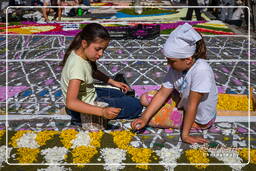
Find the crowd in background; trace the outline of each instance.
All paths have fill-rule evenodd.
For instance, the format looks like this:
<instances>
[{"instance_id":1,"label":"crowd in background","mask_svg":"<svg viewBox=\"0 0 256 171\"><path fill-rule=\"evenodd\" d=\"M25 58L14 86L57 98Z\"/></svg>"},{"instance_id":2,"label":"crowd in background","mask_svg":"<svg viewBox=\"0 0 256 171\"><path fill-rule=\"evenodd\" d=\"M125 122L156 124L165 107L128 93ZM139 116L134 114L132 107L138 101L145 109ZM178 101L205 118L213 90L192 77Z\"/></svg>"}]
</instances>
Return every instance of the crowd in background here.
<instances>
[{"instance_id":1,"label":"crowd in background","mask_svg":"<svg viewBox=\"0 0 256 171\"><path fill-rule=\"evenodd\" d=\"M250 9L250 20L254 31L255 31L256 19L256 0L170 0L173 5L196 6L212 6L214 7L205 9L193 8L187 10L187 15L181 18L183 20L191 20L192 18L193 11L195 11L197 20L205 20L201 15L202 11L209 16L213 17L209 19L213 19L220 20L229 24L240 26L248 26L248 12L247 8L241 8L241 6L248 6ZM35 10L34 8L34 14L25 14L16 10L16 17L8 16L9 20L15 20L15 17L17 21L22 19L23 16L29 20L38 21L50 22L49 15L54 17L51 17L51 21L61 21L62 15L69 17L79 16L83 16L89 13L89 11L85 9L77 8L65 8L62 6L90 6L90 2L99 2L102 0L8 0L1 0L0 5L1 9L0 16L3 23L5 19L4 9L8 6L55 6L58 8L43 8ZM234 8L219 8L219 6L234 6Z\"/></svg>"},{"instance_id":2,"label":"crowd in background","mask_svg":"<svg viewBox=\"0 0 256 171\"><path fill-rule=\"evenodd\" d=\"M211 8L203 9L194 8L188 9L187 13L188 14L180 19L187 20L191 20L193 9L195 12L197 20L204 20L201 16L202 11L203 12L212 19L220 20L226 23L237 26L243 26L247 27L248 25L248 18L250 17L251 25L253 29L253 31L255 31L256 25L256 0L170 0L175 4L182 4L190 6L212 6ZM242 6L245 6L249 7L250 11L250 15L249 17L248 9L246 8L242 8ZM221 6L224 6L228 8L221 8Z\"/></svg>"},{"instance_id":3,"label":"crowd in background","mask_svg":"<svg viewBox=\"0 0 256 171\"><path fill-rule=\"evenodd\" d=\"M90 6L91 1L92 2L101 2L101 0L12 0L6 1L8 0L4 0L0 2L1 11L0 16L3 23L5 19L5 9L9 6L40 6L44 7L40 9L38 8L31 8L31 11L34 11L34 13L24 14L24 9L23 12L19 11L16 7L15 13L15 17L13 17L14 14L11 15L13 16L7 17L11 20L21 20L25 18L26 19L35 21L39 21L50 22L49 15L53 16L51 20L52 21L56 21L54 20L61 21L62 14L63 15L70 17L79 16L85 15L89 11L84 9L78 8L64 8L67 6ZM47 8L47 6L56 6L56 8ZM10 9L9 13L11 13L13 9Z\"/></svg>"}]
</instances>

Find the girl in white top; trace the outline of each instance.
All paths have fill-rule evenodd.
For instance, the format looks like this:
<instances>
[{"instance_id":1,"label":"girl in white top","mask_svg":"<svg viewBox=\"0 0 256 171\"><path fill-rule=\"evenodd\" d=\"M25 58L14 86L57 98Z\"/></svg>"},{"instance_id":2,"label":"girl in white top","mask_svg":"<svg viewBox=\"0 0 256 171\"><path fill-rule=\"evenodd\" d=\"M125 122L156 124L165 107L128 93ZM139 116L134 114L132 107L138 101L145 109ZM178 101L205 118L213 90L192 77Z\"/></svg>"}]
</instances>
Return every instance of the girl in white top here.
<instances>
[{"instance_id":1,"label":"girl in white top","mask_svg":"<svg viewBox=\"0 0 256 171\"><path fill-rule=\"evenodd\" d=\"M213 71L205 59L206 57L206 47L201 35L189 24L185 23L177 28L171 33L164 46L163 53L166 57L170 67L168 72L161 87L158 91L150 92L142 95L141 102L144 106L148 106L144 112L143 112L141 117L133 121L131 125L133 129L140 129L144 127L148 124L155 127L170 128L182 127L182 140L187 143L193 144L194 143L204 143L208 141L200 137L194 137L189 135L191 128L204 129L208 129L214 122L216 117L217 89ZM184 109L184 115L176 108L180 108ZM173 106L176 101L177 107ZM177 98L177 93L180 96ZM173 98L172 102L169 101Z\"/></svg>"}]
</instances>

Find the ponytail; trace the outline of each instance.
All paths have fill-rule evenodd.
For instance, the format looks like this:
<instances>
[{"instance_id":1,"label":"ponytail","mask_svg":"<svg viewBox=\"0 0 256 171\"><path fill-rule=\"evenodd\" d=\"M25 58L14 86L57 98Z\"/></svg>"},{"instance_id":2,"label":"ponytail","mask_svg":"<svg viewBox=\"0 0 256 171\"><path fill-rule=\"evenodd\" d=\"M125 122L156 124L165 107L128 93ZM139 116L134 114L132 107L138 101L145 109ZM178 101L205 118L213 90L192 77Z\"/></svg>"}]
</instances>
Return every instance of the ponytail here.
<instances>
[{"instance_id":1,"label":"ponytail","mask_svg":"<svg viewBox=\"0 0 256 171\"><path fill-rule=\"evenodd\" d=\"M193 56L192 57L192 58L197 59L201 58L202 59L207 59L206 54L206 47L203 37L202 38L202 39L196 42L196 50ZM202 35L198 32L201 36L202 36Z\"/></svg>"},{"instance_id":2,"label":"ponytail","mask_svg":"<svg viewBox=\"0 0 256 171\"><path fill-rule=\"evenodd\" d=\"M66 51L65 55L64 56L63 60L61 64L61 66L64 66L66 62L68 57L71 53L72 50L74 50L78 49L81 45L82 38L81 37L81 32L79 32L75 37Z\"/></svg>"}]
</instances>

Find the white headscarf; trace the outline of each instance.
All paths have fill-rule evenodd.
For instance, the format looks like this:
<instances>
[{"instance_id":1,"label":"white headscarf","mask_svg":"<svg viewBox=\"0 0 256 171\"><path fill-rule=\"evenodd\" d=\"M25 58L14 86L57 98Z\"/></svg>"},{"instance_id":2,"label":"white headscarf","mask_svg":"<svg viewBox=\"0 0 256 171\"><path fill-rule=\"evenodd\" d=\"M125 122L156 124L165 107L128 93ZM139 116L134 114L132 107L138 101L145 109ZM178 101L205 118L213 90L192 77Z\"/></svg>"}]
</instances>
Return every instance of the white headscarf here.
<instances>
[{"instance_id":1,"label":"white headscarf","mask_svg":"<svg viewBox=\"0 0 256 171\"><path fill-rule=\"evenodd\" d=\"M195 53L196 47L196 42L202 39L201 35L196 31L193 28L190 24L186 23L184 24L179 26L173 31L172 31L164 45L163 49L163 53L166 57L171 58L186 58L190 57Z\"/></svg>"}]
</instances>

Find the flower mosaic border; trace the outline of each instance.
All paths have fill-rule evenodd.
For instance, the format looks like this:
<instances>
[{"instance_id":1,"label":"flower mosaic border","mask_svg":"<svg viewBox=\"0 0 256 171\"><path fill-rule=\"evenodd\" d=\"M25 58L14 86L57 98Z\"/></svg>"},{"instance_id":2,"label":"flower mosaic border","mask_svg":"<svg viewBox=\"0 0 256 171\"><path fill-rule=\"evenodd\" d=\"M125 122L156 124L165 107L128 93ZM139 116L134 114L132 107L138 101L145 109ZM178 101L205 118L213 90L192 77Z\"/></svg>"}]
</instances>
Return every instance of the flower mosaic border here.
<instances>
[{"instance_id":1,"label":"flower mosaic border","mask_svg":"<svg viewBox=\"0 0 256 171\"><path fill-rule=\"evenodd\" d=\"M35 22L20 22L20 25L16 25L8 26L8 33L11 34L27 34L52 35L56 35L75 36L81 29L81 27L88 23L53 23L39 24ZM235 33L225 25L225 24L218 21L189 21L188 23L192 25L195 29L203 34L224 35L234 35ZM177 21L175 22L163 22L151 24L147 23L147 25L153 25L157 24L160 25L161 34L168 34L179 25L184 24L184 21ZM109 22L103 21L101 24L107 28L114 28L118 29L120 27L129 26L133 26L140 23L144 23L141 21L134 21L124 22L121 24L117 22ZM0 27L0 34L6 34L6 27Z\"/></svg>"},{"instance_id":2,"label":"flower mosaic border","mask_svg":"<svg viewBox=\"0 0 256 171\"><path fill-rule=\"evenodd\" d=\"M48 130L37 132L29 130L22 130L16 131L14 135L10 137L9 145L11 146L9 159L21 163L38 163L39 154L44 162L59 164L40 169L39 170L67 170L71 169L60 165L63 164L71 165L68 161L72 158L72 163L75 167L82 168L92 161L98 161L94 164L103 164L103 168L106 170L121 170L125 168L127 159L131 160L136 165L135 167L139 169L148 170L152 167L151 164L157 162L166 170L172 170L180 164L180 158L185 156L187 162L197 169L203 169L207 168L210 161L209 157L214 157L219 161L228 165L235 170L239 170L243 168L243 165L233 165L234 163L243 164L242 161L247 162L249 152L247 148L237 149L232 149L229 154L229 156L223 156L223 149L214 150L211 148L205 148L205 146L196 144L189 147L191 149L184 150L173 147L174 148L166 148L164 147L158 150L154 150L149 148L138 148L133 140L136 134L126 130L106 131L89 132L85 131L78 131L74 129L67 129L60 131L56 131ZM251 149L250 152L251 164L256 166L256 149ZM112 137L113 145L111 146L104 144L103 139L103 135ZM47 144L52 141L56 142L57 137L61 143L52 147L47 148ZM4 163L5 155L0 155L0 166L5 167ZM5 133L5 130L0 130L0 142ZM5 152L5 144L0 147L1 152ZM103 163L97 163L103 160Z\"/></svg>"}]
</instances>

